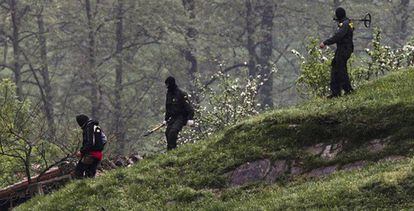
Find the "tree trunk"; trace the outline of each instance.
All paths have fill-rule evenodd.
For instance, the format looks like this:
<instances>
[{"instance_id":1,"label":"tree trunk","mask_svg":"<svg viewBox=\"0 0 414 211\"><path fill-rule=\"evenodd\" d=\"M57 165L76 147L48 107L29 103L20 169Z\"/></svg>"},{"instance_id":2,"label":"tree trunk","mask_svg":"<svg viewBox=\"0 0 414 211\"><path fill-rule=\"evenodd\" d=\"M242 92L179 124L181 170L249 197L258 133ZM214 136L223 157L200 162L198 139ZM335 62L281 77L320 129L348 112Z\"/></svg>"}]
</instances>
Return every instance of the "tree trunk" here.
<instances>
[{"instance_id":1,"label":"tree trunk","mask_svg":"<svg viewBox=\"0 0 414 211\"><path fill-rule=\"evenodd\" d=\"M19 43L19 32L20 20L19 13L16 0L10 0L10 10L12 29L12 37L11 37L13 48L13 55L14 61L13 68L16 86L16 94L19 100L23 100L23 95L21 73L21 65L20 61L21 51Z\"/></svg>"},{"instance_id":2,"label":"tree trunk","mask_svg":"<svg viewBox=\"0 0 414 211\"><path fill-rule=\"evenodd\" d=\"M31 170L30 172L31 162L32 148L33 147L29 146L25 149L28 150L24 152L25 156L24 154L24 159L23 161L25 169L25 173L27 178L28 184L31 184L32 179L31 178Z\"/></svg>"},{"instance_id":3,"label":"tree trunk","mask_svg":"<svg viewBox=\"0 0 414 211\"><path fill-rule=\"evenodd\" d=\"M272 68L270 64L270 59L272 55L273 43L272 31L273 31L274 8L274 4L269 0L265 0L264 3L262 18L261 25L262 35L263 39L261 43L260 48L259 65L260 63L259 71L262 78L263 85L261 87L259 91L259 101L262 108L268 107L272 107L274 106L272 97L273 83Z\"/></svg>"},{"instance_id":4,"label":"tree trunk","mask_svg":"<svg viewBox=\"0 0 414 211\"><path fill-rule=\"evenodd\" d=\"M24 165L25 165L25 173L27 178L28 184L31 184L31 177L30 166L30 162L31 161L27 160Z\"/></svg>"},{"instance_id":5,"label":"tree trunk","mask_svg":"<svg viewBox=\"0 0 414 211\"><path fill-rule=\"evenodd\" d=\"M196 74L198 70L198 62L196 57L195 54L196 49L194 45L195 40L198 33L197 29L191 26L192 22L187 28L187 30L185 38L187 40L188 46L182 50L182 52L185 58L189 64L188 69L187 71L190 77L190 92L193 97L193 99L197 102L199 101L198 96L198 91L194 83L196 79ZM196 17L195 10L195 0L182 0L182 4L185 9L189 14L189 18L191 23Z\"/></svg>"},{"instance_id":6,"label":"tree trunk","mask_svg":"<svg viewBox=\"0 0 414 211\"><path fill-rule=\"evenodd\" d=\"M126 133L123 119L122 104L123 80L123 54L122 54L124 43L123 27L123 23L124 7L123 0L118 0L117 12L116 21L116 68L115 72L116 76L115 85L115 91L114 96L115 94L114 117L114 123L113 125L115 133L117 143L118 143L120 153L123 153L125 150Z\"/></svg>"},{"instance_id":7,"label":"tree trunk","mask_svg":"<svg viewBox=\"0 0 414 211\"><path fill-rule=\"evenodd\" d=\"M91 108L92 118L96 119L99 111L100 100L98 91L99 87L98 86L98 82L96 66L96 36L94 28L93 18L91 9L91 5L90 0L85 0L85 10L87 18L88 33L88 70L86 70L90 72L90 79L91 95L90 99L91 103Z\"/></svg>"},{"instance_id":8,"label":"tree trunk","mask_svg":"<svg viewBox=\"0 0 414 211\"><path fill-rule=\"evenodd\" d=\"M40 73L42 77L43 83L43 87L38 88L43 89L44 93L42 96L44 110L48 124L48 138L54 138L55 136L54 115L53 98L51 82L49 72L47 54L47 42L45 34L46 34L46 30L45 30L43 14L39 13L37 16L38 32L38 38L40 46L40 50L41 64ZM41 86L41 84L38 85Z\"/></svg>"},{"instance_id":9,"label":"tree trunk","mask_svg":"<svg viewBox=\"0 0 414 211\"><path fill-rule=\"evenodd\" d=\"M253 6L252 8L251 0L245 0L246 14L245 20L246 20L247 41L247 48L249 56L249 60L248 64L249 74L250 77L255 77L257 73L256 72L256 57L254 37L255 30L254 21Z\"/></svg>"}]
</instances>

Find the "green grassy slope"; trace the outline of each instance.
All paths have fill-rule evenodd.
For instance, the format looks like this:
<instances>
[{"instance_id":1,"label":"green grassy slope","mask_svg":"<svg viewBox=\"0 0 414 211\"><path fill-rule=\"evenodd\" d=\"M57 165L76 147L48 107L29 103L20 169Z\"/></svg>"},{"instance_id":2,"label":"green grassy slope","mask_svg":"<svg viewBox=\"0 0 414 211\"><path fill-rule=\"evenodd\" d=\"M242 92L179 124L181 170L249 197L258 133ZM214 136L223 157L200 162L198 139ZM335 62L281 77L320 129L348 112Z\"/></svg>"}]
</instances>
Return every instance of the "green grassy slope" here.
<instances>
[{"instance_id":1,"label":"green grassy slope","mask_svg":"<svg viewBox=\"0 0 414 211\"><path fill-rule=\"evenodd\" d=\"M274 111L248 120L225 130L200 143L182 146L178 150L146 160L131 168L116 170L96 179L73 182L63 189L49 196L37 197L16 210L100 210L121 210L198 209L218 210L237 209L245 210L262 209L311 208L315 209L350 208L405 208L414 206L414 184L413 159L389 163L377 163L378 160L389 155L399 155L412 156L414 147L414 70L395 73L366 85L351 95L334 100L316 99L299 106L287 109ZM365 159L370 165L361 171L338 172L326 178L314 180L299 176L293 179L287 176L281 178L276 184L268 185L261 182L241 187L230 187L226 174L244 163L266 158L272 160L299 160L303 162L303 168L308 171L316 168L335 164L341 165ZM336 143L346 141L345 150L334 159L328 161L304 152L304 147L320 143ZM391 143L381 153L370 153L366 147L371 140L388 138Z\"/></svg>"}]
</instances>

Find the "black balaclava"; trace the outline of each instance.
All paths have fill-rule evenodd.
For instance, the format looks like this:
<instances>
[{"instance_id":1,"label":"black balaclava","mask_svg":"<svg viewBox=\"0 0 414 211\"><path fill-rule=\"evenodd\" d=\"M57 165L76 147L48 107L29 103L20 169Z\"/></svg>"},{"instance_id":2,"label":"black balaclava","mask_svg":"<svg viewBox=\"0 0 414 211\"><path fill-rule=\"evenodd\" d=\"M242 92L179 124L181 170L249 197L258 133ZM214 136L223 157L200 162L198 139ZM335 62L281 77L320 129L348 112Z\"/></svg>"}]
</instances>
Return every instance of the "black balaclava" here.
<instances>
[{"instance_id":1,"label":"black balaclava","mask_svg":"<svg viewBox=\"0 0 414 211\"><path fill-rule=\"evenodd\" d=\"M168 90L173 90L177 88L177 85L176 85L174 77L170 76L165 80L166 87L167 85Z\"/></svg>"},{"instance_id":2,"label":"black balaclava","mask_svg":"<svg viewBox=\"0 0 414 211\"><path fill-rule=\"evenodd\" d=\"M82 129L89 120L89 117L83 114L78 115L76 116L76 120L78 124Z\"/></svg>"},{"instance_id":3,"label":"black balaclava","mask_svg":"<svg viewBox=\"0 0 414 211\"><path fill-rule=\"evenodd\" d=\"M346 16L346 12L344 8L340 7L338 7L335 12L336 19L339 21L343 20L343 18L344 20Z\"/></svg>"}]
</instances>

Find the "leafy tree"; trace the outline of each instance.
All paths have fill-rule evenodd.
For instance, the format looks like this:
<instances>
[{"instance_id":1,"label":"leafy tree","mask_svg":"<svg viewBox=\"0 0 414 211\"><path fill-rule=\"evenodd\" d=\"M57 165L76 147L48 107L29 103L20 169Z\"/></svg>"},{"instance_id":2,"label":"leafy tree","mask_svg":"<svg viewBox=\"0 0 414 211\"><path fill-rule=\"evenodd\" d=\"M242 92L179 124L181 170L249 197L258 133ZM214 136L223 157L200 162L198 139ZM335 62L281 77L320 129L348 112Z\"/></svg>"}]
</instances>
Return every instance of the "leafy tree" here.
<instances>
[{"instance_id":1,"label":"leafy tree","mask_svg":"<svg viewBox=\"0 0 414 211\"><path fill-rule=\"evenodd\" d=\"M0 85L0 160L5 161L4 171L1 176L7 180L0 183L12 182L11 175L16 173L26 177L30 184L33 173L39 174L50 168L58 163L55 159L70 151L74 152L69 143L64 147L46 140L47 134L47 128L46 124L41 124L44 120L43 116L39 114L38 109L28 101L21 101L16 94L15 89L15 85L9 80L3 80Z\"/></svg>"}]
</instances>

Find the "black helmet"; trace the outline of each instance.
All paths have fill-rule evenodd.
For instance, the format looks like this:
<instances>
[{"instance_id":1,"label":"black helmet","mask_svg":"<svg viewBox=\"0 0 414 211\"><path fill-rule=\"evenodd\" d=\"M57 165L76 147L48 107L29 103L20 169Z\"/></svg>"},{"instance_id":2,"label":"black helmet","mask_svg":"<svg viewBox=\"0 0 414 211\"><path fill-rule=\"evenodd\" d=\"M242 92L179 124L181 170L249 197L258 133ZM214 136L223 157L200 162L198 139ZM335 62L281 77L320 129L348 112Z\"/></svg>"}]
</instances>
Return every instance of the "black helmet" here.
<instances>
[{"instance_id":1,"label":"black helmet","mask_svg":"<svg viewBox=\"0 0 414 211\"><path fill-rule=\"evenodd\" d=\"M345 18L346 16L346 12L344 8L340 7L338 7L335 12L335 15L337 20L341 20Z\"/></svg>"}]
</instances>

